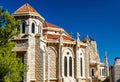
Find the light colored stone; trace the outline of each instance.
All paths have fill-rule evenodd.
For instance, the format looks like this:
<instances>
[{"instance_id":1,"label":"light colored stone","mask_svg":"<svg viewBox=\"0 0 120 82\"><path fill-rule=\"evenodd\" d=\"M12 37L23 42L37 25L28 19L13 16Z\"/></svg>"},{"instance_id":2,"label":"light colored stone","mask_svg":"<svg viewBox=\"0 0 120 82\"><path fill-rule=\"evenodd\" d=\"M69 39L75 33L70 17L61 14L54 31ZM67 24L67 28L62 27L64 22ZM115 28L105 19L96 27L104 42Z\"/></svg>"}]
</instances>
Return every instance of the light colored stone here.
<instances>
[{"instance_id":1,"label":"light colored stone","mask_svg":"<svg viewBox=\"0 0 120 82\"><path fill-rule=\"evenodd\" d=\"M24 17L23 13L20 17L20 13L18 18L20 19L21 17L22 22L24 21L26 25L25 28L25 33L22 33L22 24L20 24L20 35L18 40L16 40L16 46L17 48L21 47L20 48L24 46L27 50L23 52L19 51L16 52L18 52L25 53L24 62L27 67L28 65L28 70L25 74L24 78L24 82L28 82L32 81L39 82L98 82L98 78L99 79L102 81L107 78L102 74L101 76L100 71L100 70L104 70L109 66L105 64L100 62L99 54L97 49L97 45L96 41L92 40L91 38L87 36L88 37L84 40L82 40L79 38L79 34L77 34L77 38L76 40L71 37L64 29L54 25L47 23L44 19L44 21L38 16L30 14L31 15L25 15ZM67 72L66 70L67 76L65 76L65 58L65 57L67 58ZM31 32L32 24L33 22L35 25L35 32L33 33ZM28 35L28 37L25 37L26 41L22 41L25 40L21 37L25 35ZM16 14L15 17L17 18ZM94 68L94 72L93 70Z\"/></svg>"}]
</instances>

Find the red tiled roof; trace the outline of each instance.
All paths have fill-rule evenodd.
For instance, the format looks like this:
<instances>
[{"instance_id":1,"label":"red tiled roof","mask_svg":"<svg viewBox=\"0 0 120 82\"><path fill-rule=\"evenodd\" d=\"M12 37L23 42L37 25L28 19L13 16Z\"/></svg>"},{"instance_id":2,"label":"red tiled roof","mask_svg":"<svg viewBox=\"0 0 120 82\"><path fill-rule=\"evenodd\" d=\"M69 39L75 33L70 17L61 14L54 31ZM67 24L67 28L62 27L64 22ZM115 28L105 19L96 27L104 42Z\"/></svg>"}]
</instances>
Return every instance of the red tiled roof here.
<instances>
[{"instance_id":1,"label":"red tiled roof","mask_svg":"<svg viewBox=\"0 0 120 82\"><path fill-rule=\"evenodd\" d=\"M30 13L39 15L38 12L29 4L27 3L23 5L14 12L14 14L19 13Z\"/></svg>"},{"instance_id":2,"label":"red tiled roof","mask_svg":"<svg viewBox=\"0 0 120 82\"><path fill-rule=\"evenodd\" d=\"M60 27L50 23L46 22L44 22L43 25L43 27L49 27L56 28L60 28Z\"/></svg>"},{"instance_id":3,"label":"red tiled roof","mask_svg":"<svg viewBox=\"0 0 120 82\"><path fill-rule=\"evenodd\" d=\"M46 27L57 28L61 29L61 27L55 25L47 22L44 22L43 25L44 29ZM44 34L45 37L46 35L48 39L59 39L60 37L60 35L50 34ZM64 40L75 40L70 36L68 35L64 32L66 35L67 36L64 35L62 36Z\"/></svg>"},{"instance_id":4,"label":"red tiled roof","mask_svg":"<svg viewBox=\"0 0 120 82\"><path fill-rule=\"evenodd\" d=\"M63 39L66 40L73 40L71 37L67 36L63 36Z\"/></svg>"},{"instance_id":5,"label":"red tiled roof","mask_svg":"<svg viewBox=\"0 0 120 82\"><path fill-rule=\"evenodd\" d=\"M42 35L45 36L47 36L48 39L59 39L60 37L60 35L47 34ZM62 36L64 40L73 40L71 37L67 36L63 36L65 35Z\"/></svg>"}]
</instances>

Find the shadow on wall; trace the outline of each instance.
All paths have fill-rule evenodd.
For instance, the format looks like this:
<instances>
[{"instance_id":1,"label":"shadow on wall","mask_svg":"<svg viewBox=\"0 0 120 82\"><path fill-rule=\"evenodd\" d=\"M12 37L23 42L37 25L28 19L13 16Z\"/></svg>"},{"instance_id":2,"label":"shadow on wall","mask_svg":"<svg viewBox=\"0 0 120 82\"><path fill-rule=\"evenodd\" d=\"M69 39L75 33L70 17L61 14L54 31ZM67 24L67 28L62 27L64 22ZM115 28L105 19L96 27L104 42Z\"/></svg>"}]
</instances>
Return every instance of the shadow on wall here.
<instances>
[{"instance_id":1,"label":"shadow on wall","mask_svg":"<svg viewBox=\"0 0 120 82\"><path fill-rule=\"evenodd\" d=\"M120 79L116 81L116 82L120 82Z\"/></svg>"},{"instance_id":2,"label":"shadow on wall","mask_svg":"<svg viewBox=\"0 0 120 82\"><path fill-rule=\"evenodd\" d=\"M101 82L110 82L110 77L108 77L103 81Z\"/></svg>"}]
</instances>

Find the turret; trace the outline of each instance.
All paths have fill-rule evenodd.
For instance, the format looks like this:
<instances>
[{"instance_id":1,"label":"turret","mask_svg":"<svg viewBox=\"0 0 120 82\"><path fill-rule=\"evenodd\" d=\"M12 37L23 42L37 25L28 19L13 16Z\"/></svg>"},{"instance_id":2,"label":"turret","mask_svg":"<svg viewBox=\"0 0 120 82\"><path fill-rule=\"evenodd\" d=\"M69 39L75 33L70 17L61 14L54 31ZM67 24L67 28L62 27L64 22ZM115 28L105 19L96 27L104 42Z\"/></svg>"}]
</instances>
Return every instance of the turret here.
<instances>
[{"instance_id":1,"label":"turret","mask_svg":"<svg viewBox=\"0 0 120 82\"><path fill-rule=\"evenodd\" d=\"M109 76L109 68L108 63L107 52L104 53L104 58L105 70L105 75L108 76Z\"/></svg>"},{"instance_id":2,"label":"turret","mask_svg":"<svg viewBox=\"0 0 120 82\"><path fill-rule=\"evenodd\" d=\"M42 25L44 21L44 19L33 7L29 4L27 3L25 4L16 10L13 14L13 15L16 19L20 19L21 20L20 29L20 34L24 35L25 34L35 35L36 34L42 34L42 29L43 25Z\"/></svg>"},{"instance_id":3,"label":"turret","mask_svg":"<svg viewBox=\"0 0 120 82\"><path fill-rule=\"evenodd\" d=\"M108 62L107 53L106 51L104 54L104 63L107 67L108 66Z\"/></svg>"},{"instance_id":4,"label":"turret","mask_svg":"<svg viewBox=\"0 0 120 82\"><path fill-rule=\"evenodd\" d=\"M21 41L21 44L25 44L28 46L24 48L28 49L24 52L22 50L22 53L25 53L24 57L25 62L24 62L27 67L28 65L28 69L26 73L25 74L24 78L24 82L30 82L35 81L33 82L37 81L36 82L40 81L41 82L44 78L44 70L42 71L39 69L44 69L44 64L39 64L39 63L44 61L44 56L42 52L40 52L40 47L42 50L44 43L41 44L42 34L43 23L45 22L44 18L30 5L27 3L25 4L16 10L13 14L13 16L17 19L21 20L20 28L18 29L20 29L20 33L19 37L15 37L19 39L15 40L20 43ZM40 75L42 77L39 77ZM37 76L38 74L39 76ZM19 47L18 48L19 50Z\"/></svg>"}]
</instances>

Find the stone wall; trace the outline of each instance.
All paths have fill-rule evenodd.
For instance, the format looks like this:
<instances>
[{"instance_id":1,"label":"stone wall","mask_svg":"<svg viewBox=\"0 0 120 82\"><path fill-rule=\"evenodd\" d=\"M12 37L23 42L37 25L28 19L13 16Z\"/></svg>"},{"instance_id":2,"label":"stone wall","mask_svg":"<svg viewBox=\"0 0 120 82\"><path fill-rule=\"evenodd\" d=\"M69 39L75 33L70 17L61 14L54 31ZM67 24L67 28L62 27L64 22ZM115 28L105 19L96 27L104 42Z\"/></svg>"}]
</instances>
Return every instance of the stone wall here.
<instances>
[{"instance_id":1,"label":"stone wall","mask_svg":"<svg viewBox=\"0 0 120 82\"><path fill-rule=\"evenodd\" d=\"M114 82L120 82L120 58L117 58L115 61L113 68L114 67L113 69L114 71Z\"/></svg>"},{"instance_id":2,"label":"stone wall","mask_svg":"<svg viewBox=\"0 0 120 82\"><path fill-rule=\"evenodd\" d=\"M41 79L40 74L40 59L41 61L40 56L41 52L40 51L40 46L39 37L36 37L35 40L35 74L36 82L40 82L40 77Z\"/></svg>"},{"instance_id":3,"label":"stone wall","mask_svg":"<svg viewBox=\"0 0 120 82\"><path fill-rule=\"evenodd\" d=\"M28 68L27 75L27 82L31 81L32 79L32 81L35 80L35 37L33 36L29 36L29 40L28 41L29 45L27 53L27 64Z\"/></svg>"}]
</instances>

